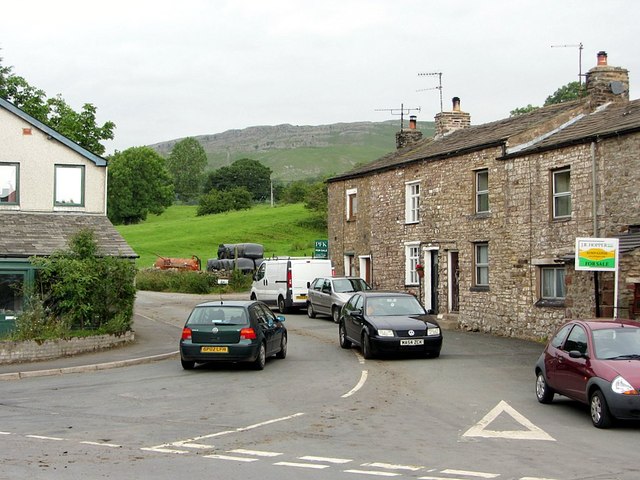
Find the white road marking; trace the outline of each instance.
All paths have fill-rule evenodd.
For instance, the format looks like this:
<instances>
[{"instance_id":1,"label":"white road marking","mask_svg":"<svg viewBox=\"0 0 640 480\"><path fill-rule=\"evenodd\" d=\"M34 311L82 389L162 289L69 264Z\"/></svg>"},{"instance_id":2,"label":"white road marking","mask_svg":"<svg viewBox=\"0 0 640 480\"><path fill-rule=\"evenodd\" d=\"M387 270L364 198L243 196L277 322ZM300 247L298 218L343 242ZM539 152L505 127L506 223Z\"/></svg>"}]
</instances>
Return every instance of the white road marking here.
<instances>
[{"instance_id":1,"label":"white road marking","mask_svg":"<svg viewBox=\"0 0 640 480\"><path fill-rule=\"evenodd\" d=\"M423 477L418 477L418 480L469 480L458 477L448 477L426 476L421 476Z\"/></svg>"},{"instance_id":2,"label":"white road marking","mask_svg":"<svg viewBox=\"0 0 640 480\"><path fill-rule=\"evenodd\" d=\"M284 466L301 468L316 469L322 469L329 468L329 465L312 464L306 463L284 462L277 462L273 465L280 466Z\"/></svg>"},{"instance_id":3,"label":"white road marking","mask_svg":"<svg viewBox=\"0 0 640 480\"><path fill-rule=\"evenodd\" d=\"M355 393L362 388L366 381L368 376L368 372L367 370L363 370L359 381L354 388L345 394L340 397L343 398L347 398Z\"/></svg>"},{"instance_id":4,"label":"white road marking","mask_svg":"<svg viewBox=\"0 0 640 480\"><path fill-rule=\"evenodd\" d=\"M81 441L80 443L82 444L100 446L108 447L113 448L122 448L122 446L120 445L107 443L88 441Z\"/></svg>"},{"instance_id":5,"label":"white road marking","mask_svg":"<svg viewBox=\"0 0 640 480\"><path fill-rule=\"evenodd\" d=\"M356 469L351 469L349 470L345 470L342 472L348 473L361 474L365 475L380 476L392 477L402 475L399 473L379 471L360 470Z\"/></svg>"},{"instance_id":6,"label":"white road marking","mask_svg":"<svg viewBox=\"0 0 640 480\"><path fill-rule=\"evenodd\" d=\"M378 468L382 468L392 470L402 470L417 471L425 468L421 466L414 466L402 465L382 463L376 463L365 463L360 466L362 466Z\"/></svg>"},{"instance_id":7,"label":"white road marking","mask_svg":"<svg viewBox=\"0 0 640 480\"><path fill-rule=\"evenodd\" d=\"M496 478L500 476L500 474L488 473L484 472L468 471L463 470L445 469L441 473L453 475L461 475L482 478Z\"/></svg>"},{"instance_id":8,"label":"white road marking","mask_svg":"<svg viewBox=\"0 0 640 480\"><path fill-rule=\"evenodd\" d=\"M162 453L183 454L189 453L189 451L185 450L180 450L164 448L163 449L164 445L160 445L155 447L141 448L141 450L145 451L149 451Z\"/></svg>"},{"instance_id":9,"label":"white road marking","mask_svg":"<svg viewBox=\"0 0 640 480\"><path fill-rule=\"evenodd\" d=\"M351 459L347 459L328 457L307 456L299 457L300 460L323 462L337 464L344 464L354 461Z\"/></svg>"},{"instance_id":10,"label":"white road marking","mask_svg":"<svg viewBox=\"0 0 640 480\"><path fill-rule=\"evenodd\" d=\"M265 457L274 457L279 456L284 454L279 452L258 451L254 450L238 449L233 449L235 450L230 450L229 453L234 453L251 455Z\"/></svg>"},{"instance_id":11,"label":"white road marking","mask_svg":"<svg viewBox=\"0 0 640 480\"><path fill-rule=\"evenodd\" d=\"M557 480L555 479L539 477L523 477L519 480Z\"/></svg>"},{"instance_id":12,"label":"white road marking","mask_svg":"<svg viewBox=\"0 0 640 480\"><path fill-rule=\"evenodd\" d=\"M536 440L555 441L555 439L534 424L521 414L514 409L506 402L502 399L483 419L464 433L463 436L472 437L497 438L502 438L524 440ZM519 430L513 431L500 431L490 430L486 428L493 421L503 412L511 416L517 422L525 427L526 431Z\"/></svg>"},{"instance_id":13,"label":"white road marking","mask_svg":"<svg viewBox=\"0 0 640 480\"><path fill-rule=\"evenodd\" d=\"M0 432L0 435L11 435L11 433L9 432Z\"/></svg>"},{"instance_id":14,"label":"white road marking","mask_svg":"<svg viewBox=\"0 0 640 480\"><path fill-rule=\"evenodd\" d=\"M176 442L171 445L178 447L184 447L198 449L211 449L216 448L212 445L209 445L196 443L186 442Z\"/></svg>"},{"instance_id":15,"label":"white road marking","mask_svg":"<svg viewBox=\"0 0 640 480\"><path fill-rule=\"evenodd\" d=\"M244 427L240 427L233 430L228 430L184 440L159 445L147 448L142 448L142 450L160 451L167 450L165 447L178 446L188 446L193 445L193 448L214 448L214 445L207 445L196 443L199 441L205 439L217 437L229 434L242 432L279 422L292 419L304 415L304 413L297 413L295 414L266 421ZM184 453L186 452L178 450L173 453Z\"/></svg>"},{"instance_id":16,"label":"white road marking","mask_svg":"<svg viewBox=\"0 0 640 480\"><path fill-rule=\"evenodd\" d=\"M218 459L223 460L228 460L242 462L252 462L260 460L256 458L244 457L239 457L235 456L225 455L211 454L213 455L205 455L204 458Z\"/></svg>"},{"instance_id":17,"label":"white road marking","mask_svg":"<svg viewBox=\"0 0 640 480\"><path fill-rule=\"evenodd\" d=\"M31 438L46 440L60 441L64 440L63 438L53 437L44 436L36 435L26 435L26 437Z\"/></svg>"}]
</instances>

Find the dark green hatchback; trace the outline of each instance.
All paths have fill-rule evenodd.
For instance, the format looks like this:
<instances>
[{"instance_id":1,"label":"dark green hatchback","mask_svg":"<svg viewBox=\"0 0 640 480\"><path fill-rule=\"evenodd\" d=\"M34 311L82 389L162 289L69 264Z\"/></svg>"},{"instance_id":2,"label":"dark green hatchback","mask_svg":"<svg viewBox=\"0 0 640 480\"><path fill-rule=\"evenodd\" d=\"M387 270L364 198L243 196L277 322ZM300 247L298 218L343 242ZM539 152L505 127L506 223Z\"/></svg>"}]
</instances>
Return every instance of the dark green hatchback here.
<instances>
[{"instance_id":1,"label":"dark green hatchback","mask_svg":"<svg viewBox=\"0 0 640 480\"><path fill-rule=\"evenodd\" d=\"M262 370L268 357L274 355L278 358L285 359L287 351L287 333L283 316L276 316L267 305L259 301L217 301L198 304L192 311L185 324L180 342L181 363L184 369L193 369L196 363L221 362L250 362L256 370Z\"/></svg>"}]
</instances>

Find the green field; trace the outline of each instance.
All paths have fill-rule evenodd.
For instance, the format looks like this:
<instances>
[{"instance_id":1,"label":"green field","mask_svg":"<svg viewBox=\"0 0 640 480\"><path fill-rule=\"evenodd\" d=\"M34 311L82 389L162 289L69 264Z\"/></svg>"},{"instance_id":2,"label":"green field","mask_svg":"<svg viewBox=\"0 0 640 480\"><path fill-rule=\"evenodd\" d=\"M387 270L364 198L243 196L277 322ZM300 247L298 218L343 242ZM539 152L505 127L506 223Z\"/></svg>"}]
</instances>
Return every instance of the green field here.
<instances>
[{"instance_id":1,"label":"green field","mask_svg":"<svg viewBox=\"0 0 640 480\"><path fill-rule=\"evenodd\" d=\"M327 231L310 228L304 224L311 218L310 212L301 204L271 207L266 205L256 206L249 210L196 217L196 206L172 206L160 215L150 215L145 222L135 225L121 225L115 227L140 257L137 262L138 267L143 268L152 266L158 256L168 257L189 258L193 255L200 257L204 270L208 258L217 258L217 246L222 243L258 243L264 245L265 257L276 256L310 256L313 252L315 239L327 239Z\"/></svg>"}]
</instances>

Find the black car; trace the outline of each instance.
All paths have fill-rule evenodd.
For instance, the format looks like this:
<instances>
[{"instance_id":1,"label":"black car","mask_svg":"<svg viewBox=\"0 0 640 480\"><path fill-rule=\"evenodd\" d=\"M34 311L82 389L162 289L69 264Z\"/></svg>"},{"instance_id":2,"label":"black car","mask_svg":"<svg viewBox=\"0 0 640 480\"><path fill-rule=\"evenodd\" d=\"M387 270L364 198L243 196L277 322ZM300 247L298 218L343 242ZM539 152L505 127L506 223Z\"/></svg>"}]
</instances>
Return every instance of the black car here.
<instances>
[{"instance_id":1,"label":"black car","mask_svg":"<svg viewBox=\"0 0 640 480\"><path fill-rule=\"evenodd\" d=\"M259 301L216 301L203 303L194 307L184 326L180 343L181 364L184 369L193 369L196 363L217 362L251 362L256 370L262 370L268 357L273 355L284 360L287 352L287 331L283 324L285 318L274 314L267 305Z\"/></svg>"},{"instance_id":2,"label":"black car","mask_svg":"<svg viewBox=\"0 0 640 480\"><path fill-rule=\"evenodd\" d=\"M339 324L339 341L342 348L350 348L352 344L360 345L364 358L371 358L378 354L389 353L410 353L433 357L440 356L443 339L441 328L427 313L419 301L412 295L406 293L377 291L363 291L354 294L344 306L341 313Z\"/></svg>"}]
</instances>

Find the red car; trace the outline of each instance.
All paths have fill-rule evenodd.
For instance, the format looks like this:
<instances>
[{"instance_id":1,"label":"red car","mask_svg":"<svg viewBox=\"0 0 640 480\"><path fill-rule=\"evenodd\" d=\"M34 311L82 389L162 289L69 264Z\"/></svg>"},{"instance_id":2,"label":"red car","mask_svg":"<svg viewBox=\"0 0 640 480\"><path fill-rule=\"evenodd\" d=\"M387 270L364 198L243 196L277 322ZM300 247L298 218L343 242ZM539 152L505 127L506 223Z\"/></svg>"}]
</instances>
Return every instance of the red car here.
<instances>
[{"instance_id":1,"label":"red car","mask_svg":"<svg viewBox=\"0 0 640 480\"><path fill-rule=\"evenodd\" d=\"M539 402L550 403L556 393L589 405L593 425L599 428L608 428L614 419L640 419L640 322L629 320L616 320L597 319L593 320L572 320L562 326L549 342L535 365L536 383L536 395Z\"/></svg>"}]
</instances>

